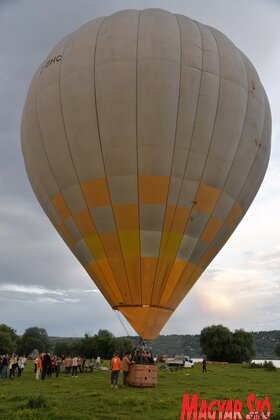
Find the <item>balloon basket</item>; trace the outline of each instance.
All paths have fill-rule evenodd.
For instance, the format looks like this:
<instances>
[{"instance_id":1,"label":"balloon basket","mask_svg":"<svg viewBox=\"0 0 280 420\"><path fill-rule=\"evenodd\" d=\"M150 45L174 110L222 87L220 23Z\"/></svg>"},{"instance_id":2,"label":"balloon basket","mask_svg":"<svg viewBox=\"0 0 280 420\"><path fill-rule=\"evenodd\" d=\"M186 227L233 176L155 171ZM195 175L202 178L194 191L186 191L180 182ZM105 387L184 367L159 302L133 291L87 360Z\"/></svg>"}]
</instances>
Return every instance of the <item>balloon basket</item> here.
<instances>
[{"instance_id":1,"label":"balloon basket","mask_svg":"<svg viewBox=\"0 0 280 420\"><path fill-rule=\"evenodd\" d=\"M142 364L134 363L130 365L130 367L129 374L127 380L128 385L135 387L155 387L157 384L157 366L152 364Z\"/></svg>"}]
</instances>

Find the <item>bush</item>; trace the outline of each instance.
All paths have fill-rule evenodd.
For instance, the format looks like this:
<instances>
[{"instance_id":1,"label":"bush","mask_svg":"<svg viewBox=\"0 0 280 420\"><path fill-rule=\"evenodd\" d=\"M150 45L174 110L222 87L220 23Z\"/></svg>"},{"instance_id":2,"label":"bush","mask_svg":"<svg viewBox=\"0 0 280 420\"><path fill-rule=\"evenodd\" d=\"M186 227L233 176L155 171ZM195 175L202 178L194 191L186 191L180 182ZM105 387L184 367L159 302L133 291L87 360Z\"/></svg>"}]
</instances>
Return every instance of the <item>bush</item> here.
<instances>
[{"instance_id":1,"label":"bush","mask_svg":"<svg viewBox=\"0 0 280 420\"><path fill-rule=\"evenodd\" d=\"M276 371L276 368L272 361L265 361L263 365L264 369L268 371Z\"/></svg>"},{"instance_id":2,"label":"bush","mask_svg":"<svg viewBox=\"0 0 280 420\"><path fill-rule=\"evenodd\" d=\"M248 363L247 366L249 368L256 369L263 368L263 364L262 363L258 363L252 362L250 363Z\"/></svg>"},{"instance_id":3,"label":"bush","mask_svg":"<svg viewBox=\"0 0 280 420\"><path fill-rule=\"evenodd\" d=\"M41 396L36 396L38 397L31 397L29 398L25 407L29 409L33 409L44 408L48 407L48 403L46 399L45 398Z\"/></svg>"},{"instance_id":4,"label":"bush","mask_svg":"<svg viewBox=\"0 0 280 420\"><path fill-rule=\"evenodd\" d=\"M264 361L264 363L258 363L252 362L246 365L248 368L257 369L263 368L268 371L275 371L276 369L276 368L272 361Z\"/></svg>"}]
</instances>

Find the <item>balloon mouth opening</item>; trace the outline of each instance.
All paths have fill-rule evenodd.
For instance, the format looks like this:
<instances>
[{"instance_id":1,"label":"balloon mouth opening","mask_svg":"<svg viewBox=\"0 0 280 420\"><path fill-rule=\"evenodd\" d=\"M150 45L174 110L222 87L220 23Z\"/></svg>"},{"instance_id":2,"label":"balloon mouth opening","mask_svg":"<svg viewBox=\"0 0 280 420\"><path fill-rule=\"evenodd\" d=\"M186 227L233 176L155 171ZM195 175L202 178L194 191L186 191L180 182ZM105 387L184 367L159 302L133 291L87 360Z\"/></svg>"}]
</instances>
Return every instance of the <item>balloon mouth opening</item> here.
<instances>
[{"instance_id":1,"label":"balloon mouth opening","mask_svg":"<svg viewBox=\"0 0 280 420\"><path fill-rule=\"evenodd\" d=\"M169 307L165 306L156 305L152 303L141 303L135 304L129 303L131 304L119 304L113 307L113 309L121 313L132 327L141 339L142 340L149 339L153 340L158 336L161 330L174 311L174 309Z\"/></svg>"}]
</instances>

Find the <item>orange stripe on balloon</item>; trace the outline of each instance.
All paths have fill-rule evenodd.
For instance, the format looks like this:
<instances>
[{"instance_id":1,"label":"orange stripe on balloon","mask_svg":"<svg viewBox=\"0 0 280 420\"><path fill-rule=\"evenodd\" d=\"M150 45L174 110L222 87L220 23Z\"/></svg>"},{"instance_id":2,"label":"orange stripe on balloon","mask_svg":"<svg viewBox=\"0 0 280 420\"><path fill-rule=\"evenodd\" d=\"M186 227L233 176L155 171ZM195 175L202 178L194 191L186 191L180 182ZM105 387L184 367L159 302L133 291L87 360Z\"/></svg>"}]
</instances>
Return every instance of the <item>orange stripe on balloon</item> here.
<instances>
[{"instance_id":1,"label":"orange stripe on balloon","mask_svg":"<svg viewBox=\"0 0 280 420\"><path fill-rule=\"evenodd\" d=\"M177 208L171 205L167 205L165 215L163 229L163 231L168 232L171 230L172 223L176 209Z\"/></svg>"},{"instance_id":2,"label":"orange stripe on balloon","mask_svg":"<svg viewBox=\"0 0 280 420\"><path fill-rule=\"evenodd\" d=\"M94 273L93 279L98 287L102 287L103 290L105 290L105 295L109 296L110 300L117 303L124 302L118 286L115 279L112 271L107 259L105 258L98 261L99 262L94 261L88 264L86 268L88 272ZM104 293L104 291L101 292Z\"/></svg>"},{"instance_id":3,"label":"orange stripe on balloon","mask_svg":"<svg viewBox=\"0 0 280 420\"><path fill-rule=\"evenodd\" d=\"M98 207L105 206L110 204L110 201L108 189L106 178L98 178L100 179L95 179L84 182L81 185L82 190L86 201L89 208L93 208Z\"/></svg>"},{"instance_id":4,"label":"orange stripe on balloon","mask_svg":"<svg viewBox=\"0 0 280 420\"><path fill-rule=\"evenodd\" d=\"M196 195L194 205L195 203L195 209L202 212L212 213L221 194L221 190L215 188L205 184L200 184Z\"/></svg>"},{"instance_id":5,"label":"orange stripe on balloon","mask_svg":"<svg viewBox=\"0 0 280 420\"><path fill-rule=\"evenodd\" d=\"M70 211L60 191L52 198L51 202L54 208L61 219L62 220L64 220L70 217Z\"/></svg>"},{"instance_id":6,"label":"orange stripe on balloon","mask_svg":"<svg viewBox=\"0 0 280 420\"><path fill-rule=\"evenodd\" d=\"M73 217L78 228L82 236L85 237L93 234L96 233L96 230L91 216L88 210L86 209L74 215Z\"/></svg>"},{"instance_id":7,"label":"orange stripe on balloon","mask_svg":"<svg viewBox=\"0 0 280 420\"><path fill-rule=\"evenodd\" d=\"M222 221L217 219L211 218L208 222L204 230L201 235L200 239L201 239L207 243L210 244L214 239L221 227L223 223Z\"/></svg>"},{"instance_id":8,"label":"orange stripe on balloon","mask_svg":"<svg viewBox=\"0 0 280 420\"><path fill-rule=\"evenodd\" d=\"M73 244L74 246L74 241L71 235L68 231L66 227L64 225L60 225L58 228L58 230L60 234L68 245L71 247Z\"/></svg>"},{"instance_id":9,"label":"orange stripe on balloon","mask_svg":"<svg viewBox=\"0 0 280 420\"><path fill-rule=\"evenodd\" d=\"M242 213L242 209L239 203L237 202L236 202L225 220L225 224L229 227L233 227L234 224L238 218L241 214Z\"/></svg>"},{"instance_id":10,"label":"orange stripe on balloon","mask_svg":"<svg viewBox=\"0 0 280 420\"><path fill-rule=\"evenodd\" d=\"M167 306L175 309L178 305L183 299L195 283L204 270L199 267L189 263L187 265L174 289L167 302Z\"/></svg>"},{"instance_id":11,"label":"orange stripe on balloon","mask_svg":"<svg viewBox=\"0 0 280 420\"><path fill-rule=\"evenodd\" d=\"M168 191L169 181L169 177L165 176L145 176L141 175L139 178L139 199L140 203L147 204L165 204L166 202Z\"/></svg>"},{"instance_id":12,"label":"orange stripe on balloon","mask_svg":"<svg viewBox=\"0 0 280 420\"><path fill-rule=\"evenodd\" d=\"M141 293L142 295L141 286L141 279L140 262L140 258L139 256L137 257L124 257L124 261L128 278L130 284L133 284L133 287L131 291L132 295L132 300L133 304L141 304Z\"/></svg>"},{"instance_id":13,"label":"orange stripe on balloon","mask_svg":"<svg viewBox=\"0 0 280 420\"><path fill-rule=\"evenodd\" d=\"M187 266L187 264L185 261L177 259L178 260L175 260L170 272L167 282L166 281L165 287L159 302L160 305L165 306L167 303L171 295L175 289L180 278L180 277ZM188 265L191 266L193 271L193 265L189 263Z\"/></svg>"},{"instance_id":14,"label":"orange stripe on balloon","mask_svg":"<svg viewBox=\"0 0 280 420\"><path fill-rule=\"evenodd\" d=\"M113 210L116 223L118 231L119 230L124 231L139 230L139 223L138 204L117 204L113 205Z\"/></svg>"}]
</instances>

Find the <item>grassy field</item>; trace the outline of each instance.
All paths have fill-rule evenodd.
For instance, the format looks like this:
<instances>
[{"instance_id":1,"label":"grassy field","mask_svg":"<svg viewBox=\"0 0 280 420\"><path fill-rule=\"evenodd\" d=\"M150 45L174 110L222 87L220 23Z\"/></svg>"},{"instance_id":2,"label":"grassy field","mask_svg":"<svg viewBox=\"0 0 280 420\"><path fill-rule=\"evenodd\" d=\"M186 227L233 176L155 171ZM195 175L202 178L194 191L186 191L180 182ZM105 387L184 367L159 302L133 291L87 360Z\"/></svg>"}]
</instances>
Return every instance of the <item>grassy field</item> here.
<instances>
[{"instance_id":1,"label":"grassy field","mask_svg":"<svg viewBox=\"0 0 280 420\"><path fill-rule=\"evenodd\" d=\"M0 420L33 419L82 419L119 419L144 420L179 419L181 410L183 394L198 394L200 400L205 399L209 402L213 400L240 399L245 407L248 394L254 393L259 400L268 395L273 417L280 420L280 370L269 372L262 369L249 369L241 365L208 365L208 372L202 375L200 363L192 369L185 369L172 372L158 369L158 386L154 388L139 389L127 387L116 389L110 389L110 372L102 371L82 374L75 378L63 373L57 378L36 381L32 369L32 364L30 361L22 377L11 380L0 381Z\"/></svg>"}]
</instances>

